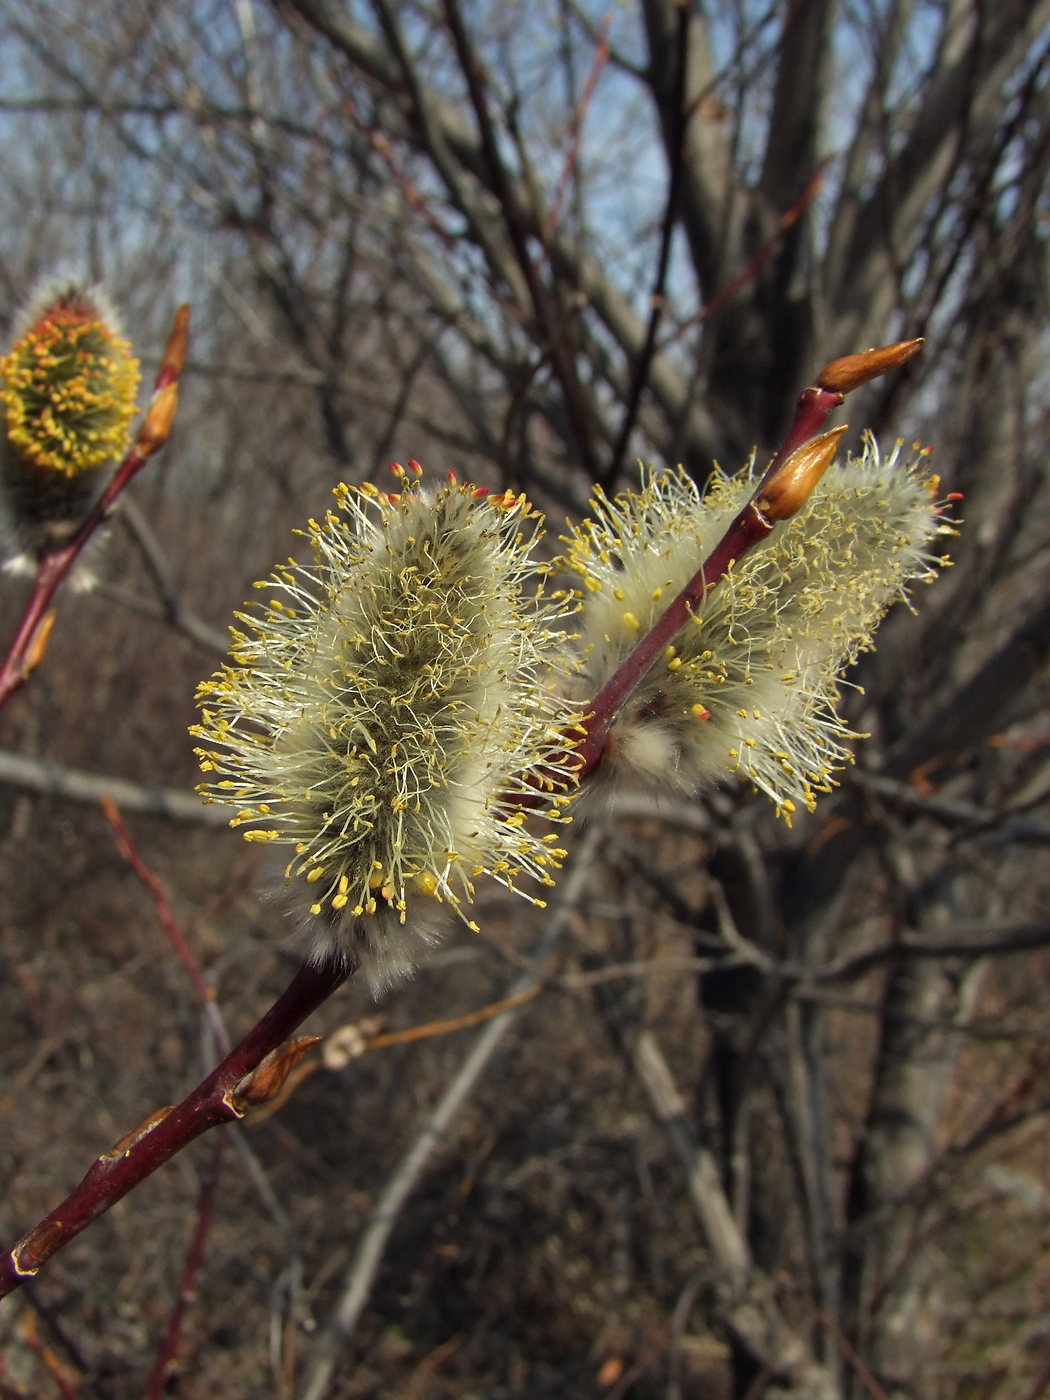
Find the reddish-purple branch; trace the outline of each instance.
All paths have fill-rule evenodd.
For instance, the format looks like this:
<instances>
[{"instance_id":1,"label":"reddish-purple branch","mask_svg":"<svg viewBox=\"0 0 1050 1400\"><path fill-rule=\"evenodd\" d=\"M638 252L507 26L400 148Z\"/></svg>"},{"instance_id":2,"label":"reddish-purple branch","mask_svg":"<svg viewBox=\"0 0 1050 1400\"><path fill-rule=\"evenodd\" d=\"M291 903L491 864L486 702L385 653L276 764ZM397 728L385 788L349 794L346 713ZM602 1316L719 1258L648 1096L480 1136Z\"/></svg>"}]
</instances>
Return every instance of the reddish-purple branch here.
<instances>
[{"instance_id":1,"label":"reddish-purple branch","mask_svg":"<svg viewBox=\"0 0 1050 1400\"><path fill-rule=\"evenodd\" d=\"M578 776L580 781L598 766L610 726L624 703L666 647L685 625L707 592L724 577L734 562L773 530L773 525L758 508L754 500L750 501L731 524L725 535L694 576L601 689L591 703L592 714L582 723L587 735L575 748L574 754L580 761Z\"/></svg>"},{"instance_id":2,"label":"reddish-purple branch","mask_svg":"<svg viewBox=\"0 0 1050 1400\"><path fill-rule=\"evenodd\" d=\"M112 828L120 851L151 896L158 919L185 968L214 1034L219 1049L226 1054L231 1048L228 1032L215 1002L213 989L209 987L197 958L176 919L162 884L146 863L135 845L116 805L109 797L102 797L101 804L104 813Z\"/></svg>"},{"instance_id":3,"label":"reddish-purple branch","mask_svg":"<svg viewBox=\"0 0 1050 1400\"><path fill-rule=\"evenodd\" d=\"M145 1400L160 1400L177 1358L186 1316L195 1296L196 1279L202 1262L215 1204L229 1128L223 1124L218 1131L212 1158L199 1195L197 1219L181 1278L177 1299L161 1342L145 1395ZM231 1048L229 1035L199 962L176 919L162 884L138 850L115 803L104 797L101 805L113 830L120 851L153 899L157 917L184 966L222 1052L227 1055Z\"/></svg>"},{"instance_id":4,"label":"reddish-purple branch","mask_svg":"<svg viewBox=\"0 0 1050 1400\"><path fill-rule=\"evenodd\" d=\"M144 1400L161 1400L177 1360L185 1317L195 1298L197 1276L203 1259L206 1241L213 1213L229 1131L228 1125L223 1125L217 1134L211 1161L200 1191L196 1226L181 1278L178 1299L167 1326L144 1396Z\"/></svg>"},{"instance_id":5,"label":"reddish-purple branch","mask_svg":"<svg viewBox=\"0 0 1050 1400\"><path fill-rule=\"evenodd\" d=\"M252 1076L266 1057L278 1050L299 1025L349 977L354 967L340 962L316 967L304 965L272 1007L212 1073L178 1105L160 1110L96 1160L78 1186L64 1201L0 1259L0 1298L15 1290L49 1258L144 1179L208 1129L241 1118L251 1102L260 1101L253 1093ZM270 1075L263 1098L277 1091Z\"/></svg>"},{"instance_id":6,"label":"reddish-purple branch","mask_svg":"<svg viewBox=\"0 0 1050 1400\"><path fill-rule=\"evenodd\" d=\"M303 966L281 997L215 1070L176 1107L159 1110L96 1162L66 1200L0 1259L0 1298L15 1290L53 1254L165 1162L209 1128L241 1118L249 1105L275 1097L290 1071L314 1041L305 1039L280 1049L292 1032L352 974L354 967L335 962L318 968ZM817 444L811 441L847 392L901 364L917 352L923 342L916 340L850 356L826 366L815 384L800 396L791 430L752 497L703 565L595 698L582 744L574 745L581 780L598 765L611 721L662 650L687 622L693 610L739 558L770 533L775 524L798 509L833 456L838 430Z\"/></svg>"},{"instance_id":7,"label":"reddish-purple branch","mask_svg":"<svg viewBox=\"0 0 1050 1400\"><path fill-rule=\"evenodd\" d=\"M151 457L167 442L177 405L178 383L185 361L188 342L189 307L184 305L177 311L146 415L130 450L100 498L75 533L66 544L47 553L40 559L32 593L18 630L0 669L0 706L24 684L42 656L50 626L48 611L56 592L77 558L109 513L120 494Z\"/></svg>"}]
</instances>

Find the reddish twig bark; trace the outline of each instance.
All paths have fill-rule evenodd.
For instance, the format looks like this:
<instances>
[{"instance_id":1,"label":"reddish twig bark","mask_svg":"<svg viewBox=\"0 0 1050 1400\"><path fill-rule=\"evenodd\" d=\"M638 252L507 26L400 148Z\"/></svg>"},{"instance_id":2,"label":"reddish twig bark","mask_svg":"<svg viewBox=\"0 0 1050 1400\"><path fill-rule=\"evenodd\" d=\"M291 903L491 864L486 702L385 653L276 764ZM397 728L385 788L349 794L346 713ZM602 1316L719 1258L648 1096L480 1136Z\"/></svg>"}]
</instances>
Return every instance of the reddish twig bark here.
<instances>
[{"instance_id":1,"label":"reddish twig bark","mask_svg":"<svg viewBox=\"0 0 1050 1400\"><path fill-rule=\"evenodd\" d=\"M301 967L284 993L213 1072L177 1106L159 1109L96 1160L75 1190L0 1259L0 1298L15 1290L50 1257L184 1147L211 1128L243 1117L248 1108L275 1095L303 1052L315 1042L314 1037L283 1046L298 1026L352 974L354 967L341 962Z\"/></svg>"},{"instance_id":2,"label":"reddish twig bark","mask_svg":"<svg viewBox=\"0 0 1050 1400\"><path fill-rule=\"evenodd\" d=\"M200 1191L197 1222L182 1274L177 1302L168 1323L144 1396L144 1400L161 1400L177 1360L185 1317L195 1298L196 1280L203 1258L206 1240L213 1213L229 1131L228 1125L223 1125L217 1134L212 1157Z\"/></svg>"},{"instance_id":3,"label":"reddish twig bark","mask_svg":"<svg viewBox=\"0 0 1050 1400\"><path fill-rule=\"evenodd\" d=\"M112 828L120 851L152 897L158 918L187 972L193 987L202 1005L220 1050L228 1054L231 1047L228 1031L215 1003L213 990L208 984L198 961L176 920L168 898L158 878L145 862L134 843L113 800L103 796L101 803L103 811Z\"/></svg>"},{"instance_id":4,"label":"reddish twig bark","mask_svg":"<svg viewBox=\"0 0 1050 1400\"><path fill-rule=\"evenodd\" d=\"M200 1191L196 1224L182 1274L176 1303L166 1327L145 1394L145 1400L160 1400L178 1356L185 1318L195 1296L196 1279L201 1265L214 1208L229 1131L228 1124L219 1128L211 1161ZM101 804L121 852L152 897L158 918L186 970L221 1051L227 1055L231 1048L229 1035L198 960L177 921L161 882L145 861L135 845L115 803L110 798L103 798Z\"/></svg>"},{"instance_id":5,"label":"reddish twig bark","mask_svg":"<svg viewBox=\"0 0 1050 1400\"><path fill-rule=\"evenodd\" d=\"M56 1383L62 1395L62 1400L76 1400L76 1392L77 1386L52 1351L39 1339L36 1328L36 1320L34 1314L28 1314L24 1327L24 1340Z\"/></svg>"},{"instance_id":6,"label":"reddish twig bark","mask_svg":"<svg viewBox=\"0 0 1050 1400\"><path fill-rule=\"evenodd\" d=\"M129 482L167 441L176 412L179 380L185 363L188 341L189 307L183 304L177 312L146 414L131 448L95 506L67 543L45 554L40 560L30 601L0 670L0 707L26 680L43 658L55 614L49 609L57 590L86 544L98 529Z\"/></svg>"},{"instance_id":7,"label":"reddish twig bark","mask_svg":"<svg viewBox=\"0 0 1050 1400\"><path fill-rule=\"evenodd\" d=\"M799 198L779 219L776 231L766 240L740 272L720 289L696 314L680 324L662 342L660 349L664 350L693 328L708 321L757 277L768 260L777 250L785 235L803 215L822 187L827 162L823 162L812 176Z\"/></svg>"},{"instance_id":8,"label":"reddish twig bark","mask_svg":"<svg viewBox=\"0 0 1050 1400\"><path fill-rule=\"evenodd\" d=\"M583 124L590 106L598 81L611 53L608 39L611 17L608 13L601 21L594 59L573 117L568 151L551 206L543 225L543 244L549 242L560 222L571 181L578 162Z\"/></svg>"}]
</instances>

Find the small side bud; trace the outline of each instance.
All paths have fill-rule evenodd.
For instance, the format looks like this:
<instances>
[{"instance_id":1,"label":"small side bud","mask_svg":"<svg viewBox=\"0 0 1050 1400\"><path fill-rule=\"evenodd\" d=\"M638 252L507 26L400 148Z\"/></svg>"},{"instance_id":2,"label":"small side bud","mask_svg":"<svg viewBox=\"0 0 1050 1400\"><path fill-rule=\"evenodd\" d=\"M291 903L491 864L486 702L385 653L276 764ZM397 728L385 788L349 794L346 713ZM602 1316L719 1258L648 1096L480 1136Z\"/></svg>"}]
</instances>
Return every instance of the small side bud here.
<instances>
[{"instance_id":1,"label":"small side bud","mask_svg":"<svg viewBox=\"0 0 1050 1400\"><path fill-rule=\"evenodd\" d=\"M785 460L771 480L765 483L755 505L771 524L790 519L804 506L836 455L839 441L847 429L845 425L813 438L800 447Z\"/></svg>"},{"instance_id":2,"label":"small side bud","mask_svg":"<svg viewBox=\"0 0 1050 1400\"><path fill-rule=\"evenodd\" d=\"M184 369L188 351L189 335L190 308L188 304L181 304L177 311L161 363L161 370L158 376L158 389L163 389L180 378Z\"/></svg>"},{"instance_id":3,"label":"small side bud","mask_svg":"<svg viewBox=\"0 0 1050 1400\"><path fill-rule=\"evenodd\" d=\"M846 356L827 364L814 381L816 386L830 392L845 394L901 366L911 359L925 344L924 338L921 337Z\"/></svg>"},{"instance_id":4,"label":"small side bud","mask_svg":"<svg viewBox=\"0 0 1050 1400\"><path fill-rule=\"evenodd\" d=\"M326 1069L336 1071L343 1069L353 1060L363 1055L368 1049L369 1039L378 1033L380 1022L375 1018L369 1018L359 1024L347 1024L339 1028L327 1037L322 1051L323 1062Z\"/></svg>"},{"instance_id":5,"label":"small side bud","mask_svg":"<svg viewBox=\"0 0 1050 1400\"><path fill-rule=\"evenodd\" d=\"M17 1274L24 1277L33 1276L56 1249L63 1236L63 1226L61 1221L49 1221L39 1225L26 1237L13 1247L11 1255Z\"/></svg>"},{"instance_id":6,"label":"small side bud","mask_svg":"<svg viewBox=\"0 0 1050 1400\"><path fill-rule=\"evenodd\" d=\"M171 382L155 395L148 409L144 420L136 436L136 448L145 455L151 455L162 447L167 440L174 420L178 402L178 382Z\"/></svg>"},{"instance_id":7,"label":"small side bud","mask_svg":"<svg viewBox=\"0 0 1050 1400\"><path fill-rule=\"evenodd\" d=\"M99 1160L103 1162L113 1162L122 1158L172 1112L173 1105L168 1105L154 1111L135 1128L118 1140L106 1153L102 1154Z\"/></svg>"},{"instance_id":8,"label":"small side bud","mask_svg":"<svg viewBox=\"0 0 1050 1400\"><path fill-rule=\"evenodd\" d=\"M288 1041L265 1057L258 1067L237 1084L228 1101L238 1116L242 1116L250 1107L265 1103L277 1096L292 1070L324 1037L308 1036Z\"/></svg>"},{"instance_id":9,"label":"small side bud","mask_svg":"<svg viewBox=\"0 0 1050 1400\"><path fill-rule=\"evenodd\" d=\"M23 674L27 677L40 665L44 658L57 615L57 610L53 607L44 615L33 634L28 647L22 667Z\"/></svg>"}]
</instances>

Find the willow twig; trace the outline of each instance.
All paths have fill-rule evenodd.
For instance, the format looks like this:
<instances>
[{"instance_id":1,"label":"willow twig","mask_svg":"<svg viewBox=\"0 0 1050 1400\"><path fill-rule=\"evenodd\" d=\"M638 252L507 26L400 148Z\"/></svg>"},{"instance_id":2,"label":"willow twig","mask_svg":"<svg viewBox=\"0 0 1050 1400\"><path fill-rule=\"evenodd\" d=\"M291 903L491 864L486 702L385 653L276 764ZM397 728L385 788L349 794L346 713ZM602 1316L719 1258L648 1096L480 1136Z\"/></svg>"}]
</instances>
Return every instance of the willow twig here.
<instances>
[{"instance_id":1,"label":"willow twig","mask_svg":"<svg viewBox=\"0 0 1050 1400\"><path fill-rule=\"evenodd\" d=\"M304 1041L283 1045L301 1023L346 981L355 968L342 962L330 962L318 967L303 965L283 994L212 1073L177 1106L158 1109L95 1161L83 1179L64 1201L0 1258L0 1297L6 1296L39 1271L43 1263L152 1173L208 1129L243 1118L248 1108L273 1096L303 1053ZM308 1037L306 1048L316 1042Z\"/></svg>"},{"instance_id":2,"label":"willow twig","mask_svg":"<svg viewBox=\"0 0 1050 1400\"><path fill-rule=\"evenodd\" d=\"M212 1157L200 1191L196 1224L182 1274L177 1300L164 1334L145 1394L145 1400L160 1400L178 1354L185 1317L195 1295L196 1280L202 1260L215 1202L229 1131L228 1124L219 1128ZM116 806L110 798L103 798L101 806L112 828L119 849L151 896L158 919L184 966L219 1047L226 1054L231 1048L229 1035L198 960L177 921L161 882L145 861L131 837Z\"/></svg>"},{"instance_id":3,"label":"willow twig","mask_svg":"<svg viewBox=\"0 0 1050 1400\"><path fill-rule=\"evenodd\" d=\"M802 507L826 466L830 464L842 429L816 437L833 411L842 404L848 392L906 362L922 347L922 339L902 342L836 360L823 368L814 385L801 393L792 426L750 499L691 579L590 702L591 715L582 723L586 735L573 751L578 762L577 777L581 780L600 764L608 730L620 709L663 651L696 613L705 597L752 548L770 535L776 525Z\"/></svg>"},{"instance_id":4,"label":"willow twig","mask_svg":"<svg viewBox=\"0 0 1050 1400\"><path fill-rule=\"evenodd\" d=\"M203 1259L206 1241L212 1218L230 1127L224 1124L216 1136L212 1157L201 1186L196 1224L182 1273L177 1301L168 1322L144 1396L144 1400L161 1400L178 1357L185 1317L196 1296L196 1279Z\"/></svg>"}]
</instances>

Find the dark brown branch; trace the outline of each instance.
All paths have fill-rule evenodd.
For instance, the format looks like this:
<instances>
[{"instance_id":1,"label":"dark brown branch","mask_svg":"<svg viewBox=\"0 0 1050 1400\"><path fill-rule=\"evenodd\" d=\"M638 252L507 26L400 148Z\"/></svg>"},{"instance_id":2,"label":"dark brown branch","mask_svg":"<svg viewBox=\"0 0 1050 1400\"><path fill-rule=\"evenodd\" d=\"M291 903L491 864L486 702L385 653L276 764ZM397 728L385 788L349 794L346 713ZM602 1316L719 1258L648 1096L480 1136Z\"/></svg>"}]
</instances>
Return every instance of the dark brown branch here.
<instances>
[{"instance_id":1,"label":"dark brown branch","mask_svg":"<svg viewBox=\"0 0 1050 1400\"><path fill-rule=\"evenodd\" d=\"M500 153L488 104L484 76L462 19L457 0L443 0L445 12L477 122L491 186L500 204L509 237L526 283L546 342L544 346L564 392L569 416L586 469L592 477L598 476L592 441L590 417L571 351L571 343L564 320L543 280L529 249L526 232Z\"/></svg>"}]
</instances>

